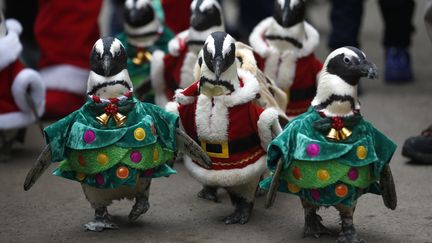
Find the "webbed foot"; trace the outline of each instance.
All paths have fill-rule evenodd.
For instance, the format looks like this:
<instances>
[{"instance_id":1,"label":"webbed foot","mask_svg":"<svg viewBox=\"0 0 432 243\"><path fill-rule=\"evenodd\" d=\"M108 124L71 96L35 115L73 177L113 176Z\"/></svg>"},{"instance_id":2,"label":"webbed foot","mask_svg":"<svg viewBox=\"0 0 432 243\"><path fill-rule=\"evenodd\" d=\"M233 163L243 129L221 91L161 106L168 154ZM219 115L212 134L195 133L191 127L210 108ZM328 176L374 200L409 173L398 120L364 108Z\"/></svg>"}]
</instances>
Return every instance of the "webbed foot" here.
<instances>
[{"instance_id":1,"label":"webbed foot","mask_svg":"<svg viewBox=\"0 0 432 243\"><path fill-rule=\"evenodd\" d=\"M216 202L216 203L220 203L220 201L217 195L217 187L214 187L204 186L202 190L198 192L197 196L200 198Z\"/></svg>"},{"instance_id":2,"label":"webbed foot","mask_svg":"<svg viewBox=\"0 0 432 243\"><path fill-rule=\"evenodd\" d=\"M128 217L130 219L128 220L134 221L138 219L141 215L147 212L150 206L148 200L137 200L137 201L133 207Z\"/></svg>"},{"instance_id":3,"label":"webbed foot","mask_svg":"<svg viewBox=\"0 0 432 243\"><path fill-rule=\"evenodd\" d=\"M314 236L312 237L318 238L322 235L324 234L331 235L334 233L327 228L321 223L322 219L318 214L312 213L307 215L305 219L304 236L305 237Z\"/></svg>"},{"instance_id":4,"label":"webbed foot","mask_svg":"<svg viewBox=\"0 0 432 243\"><path fill-rule=\"evenodd\" d=\"M251 209L236 209L235 212L228 216L223 219L224 223L227 224L245 224L249 221Z\"/></svg>"},{"instance_id":5,"label":"webbed foot","mask_svg":"<svg viewBox=\"0 0 432 243\"><path fill-rule=\"evenodd\" d=\"M111 221L110 216L107 211L107 207L103 207L95 210L95 219L85 224L84 227L86 231L100 232L106 229L118 229L117 225Z\"/></svg>"},{"instance_id":6,"label":"webbed foot","mask_svg":"<svg viewBox=\"0 0 432 243\"><path fill-rule=\"evenodd\" d=\"M367 242L363 239L360 239L357 234L354 228L354 226L350 226L348 227L343 227L343 228L338 238L335 242L338 243L365 243Z\"/></svg>"}]
</instances>

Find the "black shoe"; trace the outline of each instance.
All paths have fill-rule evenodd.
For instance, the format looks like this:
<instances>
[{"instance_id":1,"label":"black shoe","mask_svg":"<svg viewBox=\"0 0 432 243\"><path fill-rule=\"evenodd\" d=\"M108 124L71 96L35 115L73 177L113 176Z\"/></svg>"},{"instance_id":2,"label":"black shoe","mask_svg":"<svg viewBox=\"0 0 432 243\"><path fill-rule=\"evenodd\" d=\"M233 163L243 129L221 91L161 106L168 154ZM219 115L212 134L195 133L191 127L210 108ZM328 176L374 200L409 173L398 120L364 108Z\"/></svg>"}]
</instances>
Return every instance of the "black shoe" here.
<instances>
[{"instance_id":1,"label":"black shoe","mask_svg":"<svg viewBox=\"0 0 432 243\"><path fill-rule=\"evenodd\" d=\"M432 164L432 125L429 128L422 132L422 134L418 136L409 138L404 143L402 151L402 155L411 159L415 162L425 164Z\"/></svg>"}]
</instances>

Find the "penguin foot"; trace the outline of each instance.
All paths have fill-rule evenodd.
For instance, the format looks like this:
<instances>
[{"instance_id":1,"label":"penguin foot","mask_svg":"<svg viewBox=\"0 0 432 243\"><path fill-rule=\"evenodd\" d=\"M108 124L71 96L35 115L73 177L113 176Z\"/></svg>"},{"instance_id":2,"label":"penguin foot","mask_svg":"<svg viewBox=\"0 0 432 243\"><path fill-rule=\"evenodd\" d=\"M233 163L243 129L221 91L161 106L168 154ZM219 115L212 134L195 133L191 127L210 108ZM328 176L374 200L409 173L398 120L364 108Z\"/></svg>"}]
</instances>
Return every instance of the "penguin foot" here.
<instances>
[{"instance_id":1,"label":"penguin foot","mask_svg":"<svg viewBox=\"0 0 432 243\"><path fill-rule=\"evenodd\" d=\"M363 239L360 239L357 234L356 231L352 225L348 227L343 227L342 231L340 232L339 236L335 242L336 243L365 243L367 242Z\"/></svg>"},{"instance_id":2,"label":"penguin foot","mask_svg":"<svg viewBox=\"0 0 432 243\"><path fill-rule=\"evenodd\" d=\"M304 237L307 237L312 236L316 238L320 238L319 237L324 234L330 235L334 234L333 232L328 229L321 223L322 219L318 214L313 213L308 215L307 214L305 221L304 233Z\"/></svg>"},{"instance_id":3,"label":"penguin foot","mask_svg":"<svg viewBox=\"0 0 432 243\"><path fill-rule=\"evenodd\" d=\"M216 203L220 203L221 202L218 197L217 194L217 187L212 187L204 186L202 190L198 192L197 196L200 198L216 202Z\"/></svg>"},{"instance_id":4,"label":"penguin foot","mask_svg":"<svg viewBox=\"0 0 432 243\"><path fill-rule=\"evenodd\" d=\"M137 200L137 201L133 207L128 217L130 221L134 221L138 219L139 216L147 212L150 206L148 200Z\"/></svg>"},{"instance_id":5,"label":"penguin foot","mask_svg":"<svg viewBox=\"0 0 432 243\"><path fill-rule=\"evenodd\" d=\"M86 231L101 232L106 229L118 229L118 226L110 221L106 219L98 219L100 220L95 219L89 222L84 225Z\"/></svg>"},{"instance_id":6,"label":"penguin foot","mask_svg":"<svg viewBox=\"0 0 432 243\"><path fill-rule=\"evenodd\" d=\"M228 225L229 224L245 224L249 221L250 215L250 213L244 211L236 210L234 213L228 216L223 219L224 223Z\"/></svg>"},{"instance_id":7,"label":"penguin foot","mask_svg":"<svg viewBox=\"0 0 432 243\"><path fill-rule=\"evenodd\" d=\"M230 215L224 218L223 220L225 223L226 224L245 224L249 221L253 206L253 203L246 203L239 205L234 212Z\"/></svg>"}]
</instances>

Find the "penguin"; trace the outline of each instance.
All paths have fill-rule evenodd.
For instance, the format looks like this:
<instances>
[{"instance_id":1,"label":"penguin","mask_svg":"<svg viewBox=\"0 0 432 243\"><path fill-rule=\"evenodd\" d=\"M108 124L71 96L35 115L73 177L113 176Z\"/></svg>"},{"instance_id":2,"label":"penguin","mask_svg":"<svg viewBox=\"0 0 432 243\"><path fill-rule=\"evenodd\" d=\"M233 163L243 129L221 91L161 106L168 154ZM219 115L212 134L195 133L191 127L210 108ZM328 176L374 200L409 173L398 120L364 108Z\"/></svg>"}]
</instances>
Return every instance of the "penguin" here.
<instances>
[{"instance_id":1,"label":"penguin","mask_svg":"<svg viewBox=\"0 0 432 243\"><path fill-rule=\"evenodd\" d=\"M281 130L278 120L278 111L274 108L264 109L254 102L260 90L259 80L250 72L238 68L235 40L228 34L224 32L214 32L207 38L200 56L200 79L187 88L178 92L175 101L167 104L166 110L179 113L182 125L188 135L196 138L212 160L213 166L207 170L194 163L192 159L184 157L185 167L194 178L204 185L198 196L204 199L219 201L217 193L218 188L224 188L228 193L235 208L234 212L224 218L225 224L244 224L248 222L254 205L255 194L259 180L265 169L266 148L268 143Z\"/></svg>"},{"instance_id":2,"label":"penguin","mask_svg":"<svg viewBox=\"0 0 432 243\"><path fill-rule=\"evenodd\" d=\"M315 57L314 52L319 43L319 34L317 30L305 20L306 0L279 0L275 2L273 16L267 18L261 21L254 29L249 37L249 41L257 54L256 56L259 66L269 78L274 80L278 86L288 94L289 100L288 104L285 108L287 116L294 117L306 111L315 95L316 90L317 76L322 67L322 62Z\"/></svg>"},{"instance_id":3,"label":"penguin","mask_svg":"<svg viewBox=\"0 0 432 243\"><path fill-rule=\"evenodd\" d=\"M194 67L198 59L199 54L207 37L213 32L225 30L223 16L221 7L218 1L214 0L194 0L191 4L191 12L190 27L186 30L176 35L168 44L169 54L164 56L155 56L152 62L153 69L151 79L155 88L155 96L156 104L163 107L173 98L175 90L179 88L183 89L189 86L195 81L194 76Z\"/></svg>"},{"instance_id":4,"label":"penguin","mask_svg":"<svg viewBox=\"0 0 432 243\"><path fill-rule=\"evenodd\" d=\"M163 25L160 20L156 14L154 9L150 0L126 0L124 6L124 23L123 23L125 34L127 35L127 39L129 43L136 47L144 47L153 45L155 41L159 38L163 31Z\"/></svg>"},{"instance_id":5,"label":"penguin","mask_svg":"<svg viewBox=\"0 0 432 243\"><path fill-rule=\"evenodd\" d=\"M35 182L52 161L62 161L59 167L54 171L55 175L80 182L85 196L95 211L94 219L84 225L86 230L95 231L117 228L116 224L112 221L106 208L115 200L128 199L136 200L127 218L132 221L136 220L149 209L149 192L152 178L167 176L176 172L165 163L172 159L176 151L181 151L189 156L196 157L197 161L204 162L203 166L208 167L207 163L211 164L210 158L191 138L177 128L178 117L165 111L157 106L139 101L133 95L133 86L127 71L127 58L125 49L119 40L113 37L104 37L95 42L90 55L90 71L87 88L88 100L84 106L70 115L44 129L48 144L27 176L24 189L29 190Z\"/></svg>"},{"instance_id":6,"label":"penguin","mask_svg":"<svg viewBox=\"0 0 432 243\"><path fill-rule=\"evenodd\" d=\"M323 234L334 234L321 223L322 219L317 213L320 207L335 207L339 212L341 220L341 231L336 242L341 243L357 243L365 241L359 237L354 227L353 218L358 198L367 193L381 194L386 207L394 210L397 205L397 199L394 181L389 164L396 148L395 144L363 118L360 112L360 105L357 92L360 78L374 79L379 77L376 65L368 60L362 51L354 47L347 46L334 50L325 60L323 68L319 75L317 93L308 111L290 122L279 136L270 143L268 152L269 156L267 163L273 174L259 185L269 191L266 205L270 207L274 200L276 190L292 194L300 197L304 212L305 222L304 235L318 237Z\"/></svg>"}]
</instances>

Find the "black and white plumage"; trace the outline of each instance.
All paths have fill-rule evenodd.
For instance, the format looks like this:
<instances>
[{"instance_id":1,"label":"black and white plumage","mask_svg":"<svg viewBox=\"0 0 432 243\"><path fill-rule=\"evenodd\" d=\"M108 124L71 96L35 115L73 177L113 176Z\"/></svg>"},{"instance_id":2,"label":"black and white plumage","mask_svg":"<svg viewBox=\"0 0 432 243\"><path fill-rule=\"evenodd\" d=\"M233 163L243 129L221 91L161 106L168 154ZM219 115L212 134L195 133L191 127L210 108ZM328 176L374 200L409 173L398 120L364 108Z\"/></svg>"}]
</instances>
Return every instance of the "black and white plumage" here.
<instances>
[{"instance_id":1,"label":"black and white plumage","mask_svg":"<svg viewBox=\"0 0 432 243\"><path fill-rule=\"evenodd\" d=\"M317 108L316 109L321 111L328 116L347 116L352 115L353 110L360 110L360 105L357 92L359 80L363 77L366 77L372 79L378 77L377 69L375 65L367 60L365 53L354 47L343 47L332 52L327 58L319 77L317 93L311 105Z\"/></svg>"},{"instance_id":2,"label":"black and white plumage","mask_svg":"<svg viewBox=\"0 0 432 243\"><path fill-rule=\"evenodd\" d=\"M267 145L281 129L278 123L278 114L276 109L270 108L263 111L254 102L259 93L260 85L253 73L239 67L239 62L236 56L236 49L235 40L225 32L214 32L208 37L200 54L199 61L199 82L176 94L176 102L168 103L167 110L180 113L183 126L190 135L196 133L200 141L204 143L218 143L226 141L226 144L231 144L245 136L253 135L257 137L255 148L263 150L263 154L256 154L248 148L229 152L222 163L216 155L213 159L213 163L221 163L225 164L225 169L210 168L204 169L197 165L189 158L184 158L186 168L193 177L205 186L198 194L199 197L210 200L218 201L217 188L224 188L228 193L232 202L235 207L235 211L224 219L225 224L244 224L248 222L254 203L256 190L260 177L265 170L265 163L266 157L265 152ZM186 111L180 109L178 105L187 106L196 101L195 109ZM249 158L249 164L233 169L232 164L242 164L245 158ZM256 129L245 130L236 126L244 122L246 129L256 125ZM194 128L189 127L191 123L186 123L189 117L194 117ZM197 91L192 93L187 92L191 89ZM245 157L238 158L239 154ZM256 108L257 112L253 112Z\"/></svg>"},{"instance_id":3,"label":"black and white plumage","mask_svg":"<svg viewBox=\"0 0 432 243\"><path fill-rule=\"evenodd\" d=\"M319 43L319 34L317 30L304 19L306 5L305 0L279 0L275 2L273 15L261 21L254 29L249 37L249 41L255 52L261 57L265 59L264 72L269 78L273 79L280 88L284 90L289 90L293 83L296 75L297 61L302 58L307 57L313 53Z\"/></svg>"},{"instance_id":4,"label":"black and white plumage","mask_svg":"<svg viewBox=\"0 0 432 243\"><path fill-rule=\"evenodd\" d=\"M128 38L128 41L133 45L137 47L143 47L151 45L158 39L163 30L163 27L161 22L157 16L152 4L150 0L126 0L124 6L124 30Z\"/></svg>"},{"instance_id":5,"label":"black and white plumage","mask_svg":"<svg viewBox=\"0 0 432 243\"><path fill-rule=\"evenodd\" d=\"M273 12L273 17L279 25L285 28L288 28L293 26L304 21L306 8L306 0L276 0Z\"/></svg>"},{"instance_id":6,"label":"black and white plumage","mask_svg":"<svg viewBox=\"0 0 432 243\"><path fill-rule=\"evenodd\" d=\"M125 49L118 39L111 37L106 37L98 40L93 47L90 56L90 72L88 80L87 93L90 94L95 94L101 98L117 97L132 89L132 85L127 68L127 57Z\"/></svg>"}]
</instances>

